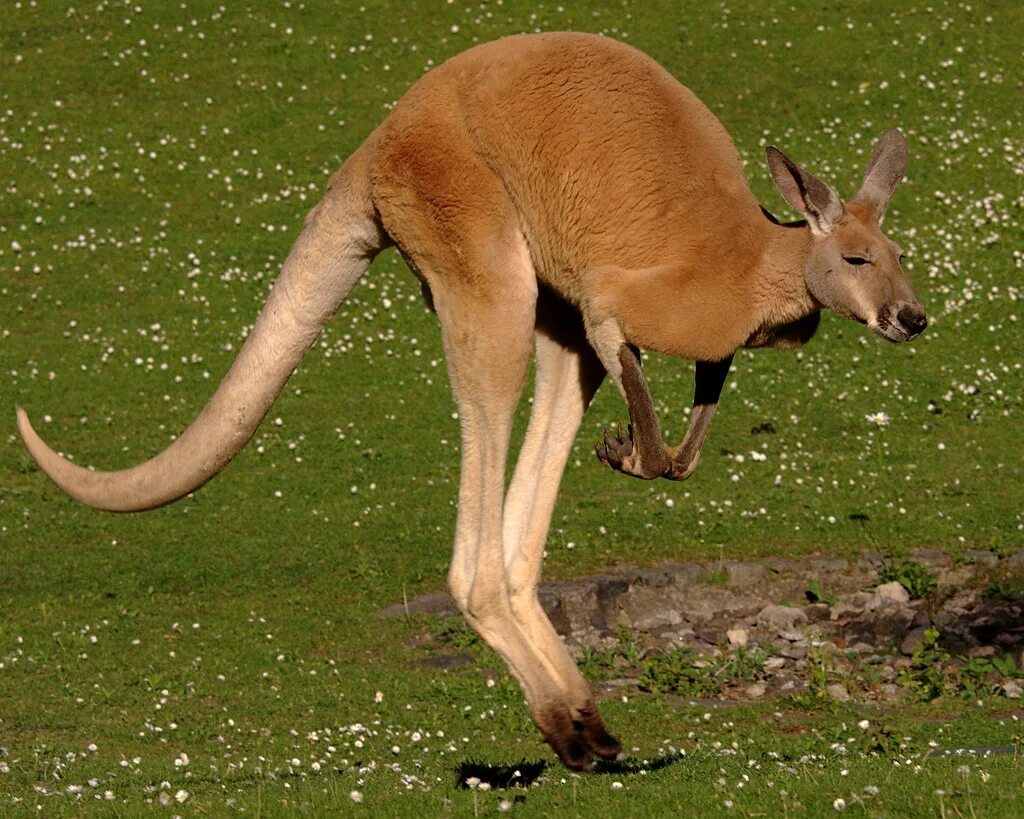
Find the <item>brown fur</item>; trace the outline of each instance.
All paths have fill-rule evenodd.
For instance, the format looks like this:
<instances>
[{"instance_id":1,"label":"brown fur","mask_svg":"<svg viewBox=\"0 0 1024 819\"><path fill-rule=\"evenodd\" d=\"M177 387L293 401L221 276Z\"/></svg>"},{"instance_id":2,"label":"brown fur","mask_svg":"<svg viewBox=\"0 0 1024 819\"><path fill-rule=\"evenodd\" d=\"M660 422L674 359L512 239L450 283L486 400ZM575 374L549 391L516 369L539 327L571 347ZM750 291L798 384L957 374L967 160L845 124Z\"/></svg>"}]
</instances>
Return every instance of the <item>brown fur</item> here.
<instances>
[{"instance_id":1,"label":"brown fur","mask_svg":"<svg viewBox=\"0 0 1024 819\"><path fill-rule=\"evenodd\" d=\"M584 410L607 371L626 399L638 439L609 436L599 454L614 468L644 477L686 478L694 471L734 352L741 346L797 346L813 334L822 305L866 323L891 340L905 340L923 329L925 317L899 267L899 251L879 230L880 219L906 164L906 145L899 132L888 131L875 149L860 193L845 206L830 188L771 148L767 160L782 194L808 221L784 227L766 216L749 190L736 150L722 125L694 95L648 57L621 43L580 33L517 36L471 49L425 75L333 178L321 203L314 209L238 359L200 416L168 449L141 465L118 472L91 472L67 462L41 441L21 409L17 419L27 446L46 473L74 497L106 510L133 511L165 504L195 489L223 467L247 441L309 345L381 249L394 243L421 279L439 318L462 429L462 468L450 589L469 622L507 662L543 735L569 767L587 768L593 757L616 758L622 748L604 729L590 690L536 599L542 556L560 478ZM697 361L697 385L690 427L681 446L670 450L661 441L654 405L636 354L637 346ZM527 434L507 493L504 473L513 417L534 350L537 358L535 397Z\"/></svg>"}]
</instances>

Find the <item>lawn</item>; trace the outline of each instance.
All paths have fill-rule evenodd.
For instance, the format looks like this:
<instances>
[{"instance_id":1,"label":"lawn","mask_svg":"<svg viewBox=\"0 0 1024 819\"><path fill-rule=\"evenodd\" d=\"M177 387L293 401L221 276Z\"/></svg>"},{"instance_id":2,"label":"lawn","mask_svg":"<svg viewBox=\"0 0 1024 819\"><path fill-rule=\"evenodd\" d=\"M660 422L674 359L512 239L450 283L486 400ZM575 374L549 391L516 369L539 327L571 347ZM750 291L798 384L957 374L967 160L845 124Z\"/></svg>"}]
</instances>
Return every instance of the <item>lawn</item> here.
<instances>
[{"instance_id":1,"label":"lawn","mask_svg":"<svg viewBox=\"0 0 1024 819\"><path fill-rule=\"evenodd\" d=\"M632 755L592 776L568 775L538 738L498 657L472 644L473 664L444 669L427 664L446 625L430 618L377 619L380 608L443 587L453 528L459 437L435 320L397 254L383 253L316 344L245 452L195 497L144 515L105 515L69 501L34 467L14 429L14 404L23 405L53 447L104 469L129 465L160 449L195 416L231 363L308 211L335 170L422 72L475 43L520 31L578 29L619 37L649 53L698 94L730 129L760 201L783 219L793 218L769 180L762 147L769 143L851 195L878 134L899 125L911 143L911 166L887 213L886 231L908 251L907 267L932 324L917 341L896 347L833 315L801 352L740 352L698 473L684 484L633 481L604 469L591 454L602 429L626 416L620 398L605 386L588 412L567 471L548 546L546 576L560 578L661 561L876 551L900 557L919 547L1008 553L1024 547L1021 296L1024 135L1019 100L1024 17L1017 2L834 3L804 11L747 0L718 4L330 3L93 2L79 5L9 2L0 23L0 411L7 420L0 434L0 814L80 815L372 812L377 815L494 813L823 815L840 809L878 815L1024 815L1021 708L1007 699L948 700L896 710L791 700L752 705L681 701L661 695L610 698L602 713ZM651 355L645 363L667 439L680 437L692 388L691 365Z\"/></svg>"}]
</instances>

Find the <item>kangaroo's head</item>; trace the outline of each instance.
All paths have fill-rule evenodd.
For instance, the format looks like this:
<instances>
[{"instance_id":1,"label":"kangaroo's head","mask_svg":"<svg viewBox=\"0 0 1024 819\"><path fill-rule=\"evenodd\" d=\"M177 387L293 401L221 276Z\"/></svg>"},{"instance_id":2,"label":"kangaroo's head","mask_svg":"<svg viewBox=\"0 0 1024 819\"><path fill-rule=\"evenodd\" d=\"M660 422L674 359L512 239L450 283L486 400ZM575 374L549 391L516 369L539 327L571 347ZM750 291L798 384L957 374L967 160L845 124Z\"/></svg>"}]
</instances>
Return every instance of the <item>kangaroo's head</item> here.
<instances>
[{"instance_id":1,"label":"kangaroo's head","mask_svg":"<svg viewBox=\"0 0 1024 819\"><path fill-rule=\"evenodd\" d=\"M860 191L845 204L832 188L790 160L774 147L767 147L768 165L774 181L787 201L806 218L812 237L804 272L807 289L820 304L844 316L865 323L881 336L892 342L903 342L916 336L927 327L927 317L901 266L902 253L899 247L881 231L881 222L888 202L906 170L908 155L906 140L898 130L893 129L884 133L874 148Z\"/></svg>"}]
</instances>

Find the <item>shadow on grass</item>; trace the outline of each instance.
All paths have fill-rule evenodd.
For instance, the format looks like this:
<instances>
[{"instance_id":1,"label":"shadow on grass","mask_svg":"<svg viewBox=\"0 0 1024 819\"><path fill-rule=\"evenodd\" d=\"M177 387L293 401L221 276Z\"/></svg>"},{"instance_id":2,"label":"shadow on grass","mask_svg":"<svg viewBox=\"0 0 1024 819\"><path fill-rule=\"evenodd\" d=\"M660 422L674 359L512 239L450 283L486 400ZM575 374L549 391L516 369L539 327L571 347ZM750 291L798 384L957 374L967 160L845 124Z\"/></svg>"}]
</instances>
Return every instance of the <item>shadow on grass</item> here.
<instances>
[{"instance_id":1,"label":"shadow on grass","mask_svg":"<svg viewBox=\"0 0 1024 819\"><path fill-rule=\"evenodd\" d=\"M462 763L457 770L457 786L464 789L479 787L480 784L486 784L491 789L505 789L515 787L528 787L538 780L543 773L551 767L548 762L542 760L531 762L524 760L518 763L507 765L495 765L473 762ZM685 754L677 753L660 756L652 760L625 759L621 761L596 761L592 775L624 775L656 772L684 760Z\"/></svg>"},{"instance_id":2,"label":"shadow on grass","mask_svg":"<svg viewBox=\"0 0 1024 819\"><path fill-rule=\"evenodd\" d=\"M524 760L518 763L507 765L492 765L474 762L465 762L460 765L457 772L457 786L466 789L486 783L491 789L504 789L512 787L527 787L533 784L550 765L544 760L530 762Z\"/></svg>"},{"instance_id":3,"label":"shadow on grass","mask_svg":"<svg viewBox=\"0 0 1024 819\"><path fill-rule=\"evenodd\" d=\"M595 765L594 774L621 774L626 775L631 774L652 773L676 764L686 759L685 754L677 752L672 754L665 754L649 760L633 759L629 758L619 761L598 761Z\"/></svg>"}]
</instances>

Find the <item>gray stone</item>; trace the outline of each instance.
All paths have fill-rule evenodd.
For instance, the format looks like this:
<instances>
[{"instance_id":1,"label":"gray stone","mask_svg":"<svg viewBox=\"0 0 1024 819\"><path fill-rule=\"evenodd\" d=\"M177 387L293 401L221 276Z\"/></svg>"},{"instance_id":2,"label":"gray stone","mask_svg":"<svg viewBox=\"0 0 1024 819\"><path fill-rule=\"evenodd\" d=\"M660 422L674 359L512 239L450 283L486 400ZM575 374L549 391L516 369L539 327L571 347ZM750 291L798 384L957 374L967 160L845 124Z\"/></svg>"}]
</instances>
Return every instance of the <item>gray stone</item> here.
<instances>
[{"instance_id":1,"label":"gray stone","mask_svg":"<svg viewBox=\"0 0 1024 819\"><path fill-rule=\"evenodd\" d=\"M1010 680L1003 684L1002 687L1003 692L1006 697L1012 699L1020 699L1024 693L1024 687L1022 687L1021 682L1016 680Z\"/></svg>"},{"instance_id":2,"label":"gray stone","mask_svg":"<svg viewBox=\"0 0 1024 819\"><path fill-rule=\"evenodd\" d=\"M1010 568L1024 568L1024 550L1017 550L1011 555L1010 555L1003 560L1004 565Z\"/></svg>"},{"instance_id":3,"label":"gray stone","mask_svg":"<svg viewBox=\"0 0 1024 819\"><path fill-rule=\"evenodd\" d=\"M905 655L910 656L923 646L926 627L920 626L911 630L902 641L900 647L900 651Z\"/></svg>"},{"instance_id":4,"label":"gray stone","mask_svg":"<svg viewBox=\"0 0 1024 819\"><path fill-rule=\"evenodd\" d=\"M639 585L633 587L625 594L618 598L618 605L632 627L644 631L650 631L660 627L680 625L683 621L683 615L674 608L672 601L664 588Z\"/></svg>"},{"instance_id":5,"label":"gray stone","mask_svg":"<svg viewBox=\"0 0 1024 819\"><path fill-rule=\"evenodd\" d=\"M804 561L805 567L809 572L816 573L835 573L848 571L849 567L848 561L842 558L819 555L809 557Z\"/></svg>"},{"instance_id":6,"label":"gray stone","mask_svg":"<svg viewBox=\"0 0 1024 819\"><path fill-rule=\"evenodd\" d=\"M756 682L746 687L745 694L752 699L759 699L763 698L767 690L767 686L764 683Z\"/></svg>"},{"instance_id":7,"label":"gray stone","mask_svg":"<svg viewBox=\"0 0 1024 819\"><path fill-rule=\"evenodd\" d=\"M896 581L892 581L878 586L875 590L875 595L884 600L888 600L893 601L899 604L906 604L910 602L910 597L909 593L903 585Z\"/></svg>"},{"instance_id":8,"label":"gray stone","mask_svg":"<svg viewBox=\"0 0 1024 819\"><path fill-rule=\"evenodd\" d=\"M974 549L965 551L964 556L967 561L974 564L979 564L990 568L998 565L999 561L998 555L994 552L987 550L979 550Z\"/></svg>"},{"instance_id":9,"label":"gray stone","mask_svg":"<svg viewBox=\"0 0 1024 819\"><path fill-rule=\"evenodd\" d=\"M706 579L709 573L707 569L700 565L695 563L670 563L667 567L670 572L674 584L679 585L689 585L702 582Z\"/></svg>"},{"instance_id":10,"label":"gray stone","mask_svg":"<svg viewBox=\"0 0 1024 819\"><path fill-rule=\"evenodd\" d=\"M801 609L793 607L770 604L761 609L757 615L757 625L773 630L777 634L784 631L791 632L796 630L798 626L805 625L808 621L807 617Z\"/></svg>"},{"instance_id":11,"label":"gray stone","mask_svg":"<svg viewBox=\"0 0 1024 819\"><path fill-rule=\"evenodd\" d=\"M764 664L765 671L775 671L784 667L786 663L786 658L779 656L774 656L767 659Z\"/></svg>"},{"instance_id":12,"label":"gray stone","mask_svg":"<svg viewBox=\"0 0 1024 819\"><path fill-rule=\"evenodd\" d=\"M808 644L805 642L792 643L786 642L777 646L776 650L779 655L787 659L798 660L803 660L808 656L809 650Z\"/></svg>"},{"instance_id":13,"label":"gray stone","mask_svg":"<svg viewBox=\"0 0 1024 819\"><path fill-rule=\"evenodd\" d=\"M886 700L893 701L897 700L901 698L901 693L899 688L900 687L893 683L885 683L880 686L880 692Z\"/></svg>"},{"instance_id":14,"label":"gray stone","mask_svg":"<svg viewBox=\"0 0 1024 819\"><path fill-rule=\"evenodd\" d=\"M746 646L749 641L749 631L744 628L735 628L727 630L726 635L729 644L735 646Z\"/></svg>"},{"instance_id":15,"label":"gray stone","mask_svg":"<svg viewBox=\"0 0 1024 819\"><path fill-rule=\"evenodd\" d=\"M884 564L884 556L879 552L873 551L863 553L861 557L858 561L858 567L863 570L870 571L879 569Z\"/></svg>"},{"instance_id":16,"label":"gray stone","mask_svg":"<svg viewBox=\"0 0 1024 819\"><path fill-rule=\"evenodd\" d=\"M948 555L939 549L929 548L915 550L911 555L911 560L916 561L924 567L933 570L946 568L952 565L953 561Z\"/></svg>"},{"instance_id":17,"label":"gray stone","mask_svg":"<svg viewBox=\"0 0 1024 819\"><path fill-rule=\"evenodd\" d=\"M790 574L800 572L804 567L802 562L791 558L773 557L765 559L765 566L771 571L777 574Z\"/></svg>"},{"instance_id":18,"label":"gray stone","mask_svg":"<svg viewBox=\"0 0 1024 819\"><path fill-rule=\"evenodd\" d=\"M732 561L726 561L724 565L727 581L727 585L744 589L763 587L767 580L767 569L763 564Z\"/></svg>"},{"instance_id":19,"label":"gray stone","mask_svg":"<svg viewBox=\"0 0 1024 819\"><path fill-rule=\"evenodd\" d=\"M851 697L847 689L844 685L837 683L828 685L826 690L830 697L838 701L844 703L850 701Z\"/></svg>"},{"instance_id":20,"label":"gray stone","mask_svg":"<svg viewBox=\"0 0 1024 819\"><path fill-rule=\"evenodd\" d=\"M834 621L847 619L861 615L874 601L874 595L863 592L856 592L849 595L844 595L831 607L830 620Z\"/></svg>"}]
</instances>

